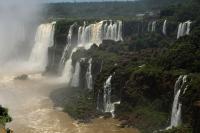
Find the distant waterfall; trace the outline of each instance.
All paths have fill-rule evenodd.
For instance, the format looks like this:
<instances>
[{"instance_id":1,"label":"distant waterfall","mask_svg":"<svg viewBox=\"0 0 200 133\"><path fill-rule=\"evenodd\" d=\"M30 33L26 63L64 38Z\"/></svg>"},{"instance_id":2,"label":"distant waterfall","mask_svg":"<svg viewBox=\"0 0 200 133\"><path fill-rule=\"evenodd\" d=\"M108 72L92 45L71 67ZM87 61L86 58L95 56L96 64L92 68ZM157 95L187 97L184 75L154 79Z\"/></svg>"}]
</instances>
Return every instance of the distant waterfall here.
<instances>
[{"instance_id":1,"label":"distant waterfall","mask_svg":"<svg viewBox=\"0 0 200 133\"><path fill-rule=\"evenodd\" d=\"M174 87L174 99L172 108L171 121L170 126L165 129L171 129L172 127L176 127L181 124L181 109L182 105L179 100L180 95L182 90L184 89L185 90L184 88L187 88L186 84L187 82L187 75L181 75L177 80Z\"/></svg>"},{"instance_id":2,"label":"distant waterfall","mask_svg":"<svg viewBox=\"0 0 200 133\"><path fill-rule=\"evenodd\" d=\"M151 31L151 27L152 23L150 21L148 24L148 27L147 31L150 32Z\"/></svg>"},{"instance_id":3,"label":"distant waterfall","mask_svg":"<svg viewBox=\"0 0 200 133\"><path fill-rule=\"evenodd\" d=\"M152 27L151 31L154 32L156 31L156 23L158 22L154 21L152 23Z\"/></svg>"},{"instance_id":4,"label":"distant waterfall","mask_svg":"<svg viewBox=\"0 0 200 133\"><path fill-rule=\"evenodd\" d=\"M147 31L150 32L155 32L156 30L156 26L157 22L155 21L151 22L148 23Z\"/></svg>"},{"instance_id":5,"label":"distant waterfall","mask_svg":"<svg viewBox=\"0 0 200 133\"><path fill-rule=\"evenodd\" d=\"M162 32L165 36L167 34L167 30L166 32L167 28L167 20L165 20L163 24L163 28Z\"/></svg>"},{"instance_id":6,"label":"distant waterfall","mask_svg":"<svg viewBox=\"0 0 200 133\"><path fill-rule=\"evenodd\" d=\"M88 64L89 64L86 74L87 88L91 90L92 88L93 90L93 83L92 70L92 59L93 58L89 59Z\"/></svg>"},{"instance_id":7,"label":"distant waterfall","mask_svg":"<svg viewBox=\"0 0 200 133\"><path fill-rule=\"evenodd\" d=\"M97 105L96 109L99 110L101 109L100 104L100 91L99 89L97 96Z\"/></svg>"},{"instance_id":8,"label":"distant waterfall","mask_svg":"<svg viewBox=\"0 0 200 133\"><path fill-rule=\"evenodd\" d=\"M51 22L53 23L42 24L38 27L35 38L35 43L32 50L29 60L29 64L30 63L39 71L44 71L47 65L48 61L48 48L53 46L54 44L54 36L55 26L56 22Z\"/></svg>"},{"instance_id":9,"label":"distant waterfall","mask_svg":"<svg viewBox=\"0 0 200 133\"><path fill-rule=\"evenodd\" d=\"M84 26L79 27L78 34L78 41L79 45L83 46L87 49L89 49L91 45L95 44L99 46L102 42L104 40L110 40L119 41L123 41L122 36L122 21L108 21L104 20L97 23L88 25L87 27L85 23L84 22Z\"/></svg>"},{"instance_id":10,"label":"distant waterfall","mask_svg":"<svg viewBox=\"0 0 200 133\"><path fill-rule=\"evenodd\" d=\"M74 87L79 87L80 73L81 69L79 60L78 62L77 60L74 73L72 79L71 86Z\"/></svg>"},{"instance_id":11,"label":"distant waterfall","mask_svg":"<svg viewBox=\"0 0 200 133\"><path fill-rule=\"evenodd\" d=\"M188 21L181 23L180 23L178 27L177 38L178 39L183 36L191 34L190 33L191 22L192 23L189 19Z\"/></svg>"},{"instance_id":12,"label":"distant waterfall","mask_svg":"<svg viewBox=\"0 0 200 133\"><path fill-rule=\"evenodd\" d=\"M103 40L107 39L117 41L123 41L122 36L122 21L109 21L105 20L92 24L86 25L86 22L84 22L84 25L79 27L78 32L78 38L77 42L78 42L69 54L70 54L70 56L68 60L66 60L64 64L65 64L64 68L62 72L61 80L66 82L68 85L72 80L72 73L73 69L72 62L72 57L73 53L77 51L78 48L83 47L84 49L88 49L94 44L98 45L99 46L102 42ZM73 30L73 26L70 27L71 31L69 31L69 38ZM64 54L61 60L62 62L65 57L66 55L65 56ZM91 88L90 86L89 90ZM67 51L69 50L64 50ZM68 49L67 47L66 49Z\"/></svg>"},{"instance_id":13,"label":"distant waterfall","mask_svg":"<svg viewBox=\"0 0 200 133\"><path fill-rule=\"evenodd\" d=\"M61 60L60 61L60 65L63 64L64 64L66 56L69 51L70 48L72 44L72 39L74 27L75 27L76 23L74 23L74 24L70 26L67 38L67 43L62 54Z\"/></svg>"},{"instance_id":14,"label":"distant waterfall","mask_svg":"<svg viewBox=\"0 0 200 133\"><path fill-rule=\"evenodd\" d=\"M115 106L116 104L120 104L120 102L116 102L112 103L111 100L111 93L112 89L111 84L112 75L110 75L104 84L104 91L103 98L104 112L108 113L106 112L108 112L112 114L112 118L113 117L115 116L114 111L115 113Z\"/></svg>"}]
</instances>

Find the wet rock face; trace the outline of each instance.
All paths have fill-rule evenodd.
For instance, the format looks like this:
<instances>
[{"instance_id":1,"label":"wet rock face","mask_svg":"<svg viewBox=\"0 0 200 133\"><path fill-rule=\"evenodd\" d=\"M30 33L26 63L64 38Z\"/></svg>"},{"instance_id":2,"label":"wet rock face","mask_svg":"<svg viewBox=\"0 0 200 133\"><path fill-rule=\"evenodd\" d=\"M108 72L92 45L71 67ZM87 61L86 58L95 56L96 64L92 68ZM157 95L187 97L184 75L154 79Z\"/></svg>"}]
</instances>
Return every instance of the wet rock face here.
<instances>
[{"instance_id":1,"label":"wet rock face","mask_svg":"<svg viewBox=\"0 0 200 133\"><path fill-rule=\"evenodd\" d=\"M55 28L54 42L54 46L50 48L49 47L48 54L48 65L46 69L47 72L56 73L58 73L59 65L60 61L62 56L63 50L68 42L67 41L67 37L70 26L71 25L75 22L69 21L58 21ZM77 39L78 27L75 27L74 32L72 38L72 44L76 44L77 43Z\"/></svg>"}]
</instances>

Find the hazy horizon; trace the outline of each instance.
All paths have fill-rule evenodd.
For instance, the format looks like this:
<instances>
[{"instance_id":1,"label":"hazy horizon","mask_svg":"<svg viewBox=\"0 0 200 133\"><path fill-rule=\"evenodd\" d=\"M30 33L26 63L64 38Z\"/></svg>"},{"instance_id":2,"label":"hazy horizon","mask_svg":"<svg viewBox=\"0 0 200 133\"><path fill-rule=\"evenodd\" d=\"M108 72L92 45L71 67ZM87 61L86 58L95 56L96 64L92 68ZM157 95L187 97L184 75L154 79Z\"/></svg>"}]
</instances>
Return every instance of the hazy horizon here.
<instances>
[{"instance_id":1,"label":"hazy horizon","mask_svg":"<svg viewBox=\"0 0 200 133\"><path fill-rule=\"evenodd\" d=\"M103 2L116 1L120 1L118 2L123 1L137 1L135 0L43 0L43 2L48 3L55 3L68 2Z\"/></svg>"}]
</instances>

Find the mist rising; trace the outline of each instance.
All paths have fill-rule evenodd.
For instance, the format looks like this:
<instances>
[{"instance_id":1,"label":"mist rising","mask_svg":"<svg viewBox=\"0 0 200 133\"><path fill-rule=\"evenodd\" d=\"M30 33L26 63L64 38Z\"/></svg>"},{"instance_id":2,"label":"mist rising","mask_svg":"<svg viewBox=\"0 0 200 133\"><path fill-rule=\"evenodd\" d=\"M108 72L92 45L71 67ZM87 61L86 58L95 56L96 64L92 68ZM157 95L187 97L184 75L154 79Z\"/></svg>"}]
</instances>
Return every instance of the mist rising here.
<instances>
[{"instance_id":1,"label":"mist rising","mask_svg":"<svg viewBox=\"0 0 200 133\"><path fill-rule=\"evenodd\" d=\"M0 19L1 17L0 26L0 54L1 52L0 61L0 65L8 67L13 65L13 61L19 63L19 61L25 60L27 57L30 51L31 45L30 41L32 37L34 26L37 22L39 17L38 18L38 13L41 7L40 5L39 7L39 2L31 0L17 0L13 1L1 1L0 8Z\"/></svg>"}]
</instances>

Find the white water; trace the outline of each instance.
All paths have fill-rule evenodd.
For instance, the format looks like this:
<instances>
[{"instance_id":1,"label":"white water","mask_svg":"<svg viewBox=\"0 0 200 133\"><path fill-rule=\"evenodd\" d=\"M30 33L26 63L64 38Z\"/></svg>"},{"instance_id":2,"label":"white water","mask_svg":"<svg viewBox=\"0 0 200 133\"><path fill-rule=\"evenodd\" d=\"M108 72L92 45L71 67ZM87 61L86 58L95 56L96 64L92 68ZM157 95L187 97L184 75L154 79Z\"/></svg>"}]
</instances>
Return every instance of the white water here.
<instances>
[{"instance_id":1,"label":"white water","mask_svg":"<svg viewBox=\"0 0 200 133\"><path fill-rule=\"evenodd\" d=\"M73 53L77 51L77 47L75 47L72 51L69 58L65 63L64 70L63 68L62 74L60 78L62 82L64 82L68 85L70 82L73 75L73 72L71 71L73 71L72 58Z\"/></svg>"},{"instance_id":2,"label":"white water","mask_svg":"<svg viewBox=\"0 0 200 133\"><path fill-rule=\"evenodd\" d=\"M122 21L109 21L105 20L92 24L86 25L86 22L84 22L84 25L79 27L78 32L78 43L73 49L68 60L65 63L64 70L63 68L61 79L63 81L67 84L69 84L72 78L72 72L73 68L72 63L72 57L73 53L77 51L78 48L83 47L84 49L88 49L94 44L96 44L98 47L102 42L103 40L107 39L117 41L123 41L122 36Z\"/></svg>"},{"instance_id":3,"label":"white water","mask_svg":"<svg viewBox=\"0 0 200 133\"><path fill-rule=\"evenodd\" d=\"M171 129L172 127L176 127L181 124L181 109L182 105L180 101L179 100L180 95L182 90L184 89L185 91L184 87L187 88L187 86L185 86L187 82L187 75L180 75L175 84L174 91L174 99L172 109L171 119L170 126L165 129Z\"/></svg>"},{"instance_id":4,"label":"white water","mask_svg":"<svg viewBox=\"0 0 200 133\"><path fill-rule=\"evenodd\" d=\"M67 43L62 54L61 61L60 60L60 65L64 64L64 63L66 59L65 60L67 53L68 53L70 48L71 48L72 44L72 39L74 27L76 25L74 22L74 24L70 26L67 38Z\"/></svg>"},{"instance_id":5,"label":"white water","mask_svg":"<svg viewBox=\"0 0 200 133\"><path fill-rule=\"evenodd\" d=\"M111 84L112 74L111 77L110 75L104 84L104 93L103 97L104 107L104 112L111 112L112 111L111 104L111 91L112 87L111 89Z\"/></svg>"},{"instance_id":6,"label":"white water","mask_svg":"<svg viewBox=\"0 0 200 133\"><path fill-rule=\"evenodd\" d=\"M86 23L84 23L84 26L79 27L78 36L78 41L79 45L83 46L87 49L88 49L92 46L91 45L95 44L99 46L102 42L104 40L110 40L119 41L123 41L122 36L122 21L109 21L105 20L97 23L91 24L87 26L86 27Z\"/></svg>"},{"instance_id":7,"label":"white water","mask_svg":"<svg viewBox=\"0 0 200 133\"><path fill-rule=\"evenodd\" d=\"M167 28L167 20L165 20L163 24L163 30L162 31L164 35L167 35L167 30L166 32Z\"/></svg>"},{"instance_id":8,"label":"white water","mask_svg":"<svg viewBox=\"0 0 200 133\"><path fill-rule=\"evenodd\" d=\"M53 46L54 44L54 36L55 26L56 22L51 22L53 23L42 24L38 27L35 38L35 43L32 50L29 60L29 63L32 65L33 69L40 71L44 71L47 65L48 61L48 48Z\"/></svg>"},{"instance_id":9,"label":"white water","mask_svg":"<svg viewBox=\"0 0 200 133\"><path fill-rule=\"evenodd\" d=\"M113 118L114 116L115 118L115 113L114 115L115 110L115 106L116 104L120 104L120 101L116 102L113 102L112 104L111 99L111 93L112 89L111 85L112 75L110 75L104 84L104 91L103 98L104 112L109 113L111 113Z\"/></svg>"},{"instance_id":10,"label":"white water","mask_svg":"<svg viewBox=\"0 0 200 133\"><path fill-rule=\"evenodd\" d=\"M191 22L192 23L189 19L188 21L181 23L180 23L178 27L177 38L178 39L183 36L191 34L190 33Z\"/></svg>"},{"instance_id":11,"label":"white water","mask_svg":"<svg viewBox=\"0 0 200 133\"><path fill-rule=\"evenodd\" d=\"M156 31L156 23L158 22L154 21L152 23L152 27L151 31L154 32Z\"/></svg>"},{"instance_id":12,"label":"white water","mask_svg":"<svg viewBox=\"0 0 200 133\"><path fill-rule=\"evenodd\" d=\"M92 70L92 58L90 58L88 62L89 66L88 66L86 74L87 88L91 90L93 89L93 83Z\"/></svg>"},{"instance_id":13,"label":"white water","mask_svg":"<svg viewBox=\"0 0 200 133\"><path fill-rule=\"evenodd\" d=\"M80 75L81 69L79 60L78 62L77 60L74 73L72 78L71 85L73 87L79 87Z\"/></svg>"}]
</instances>

